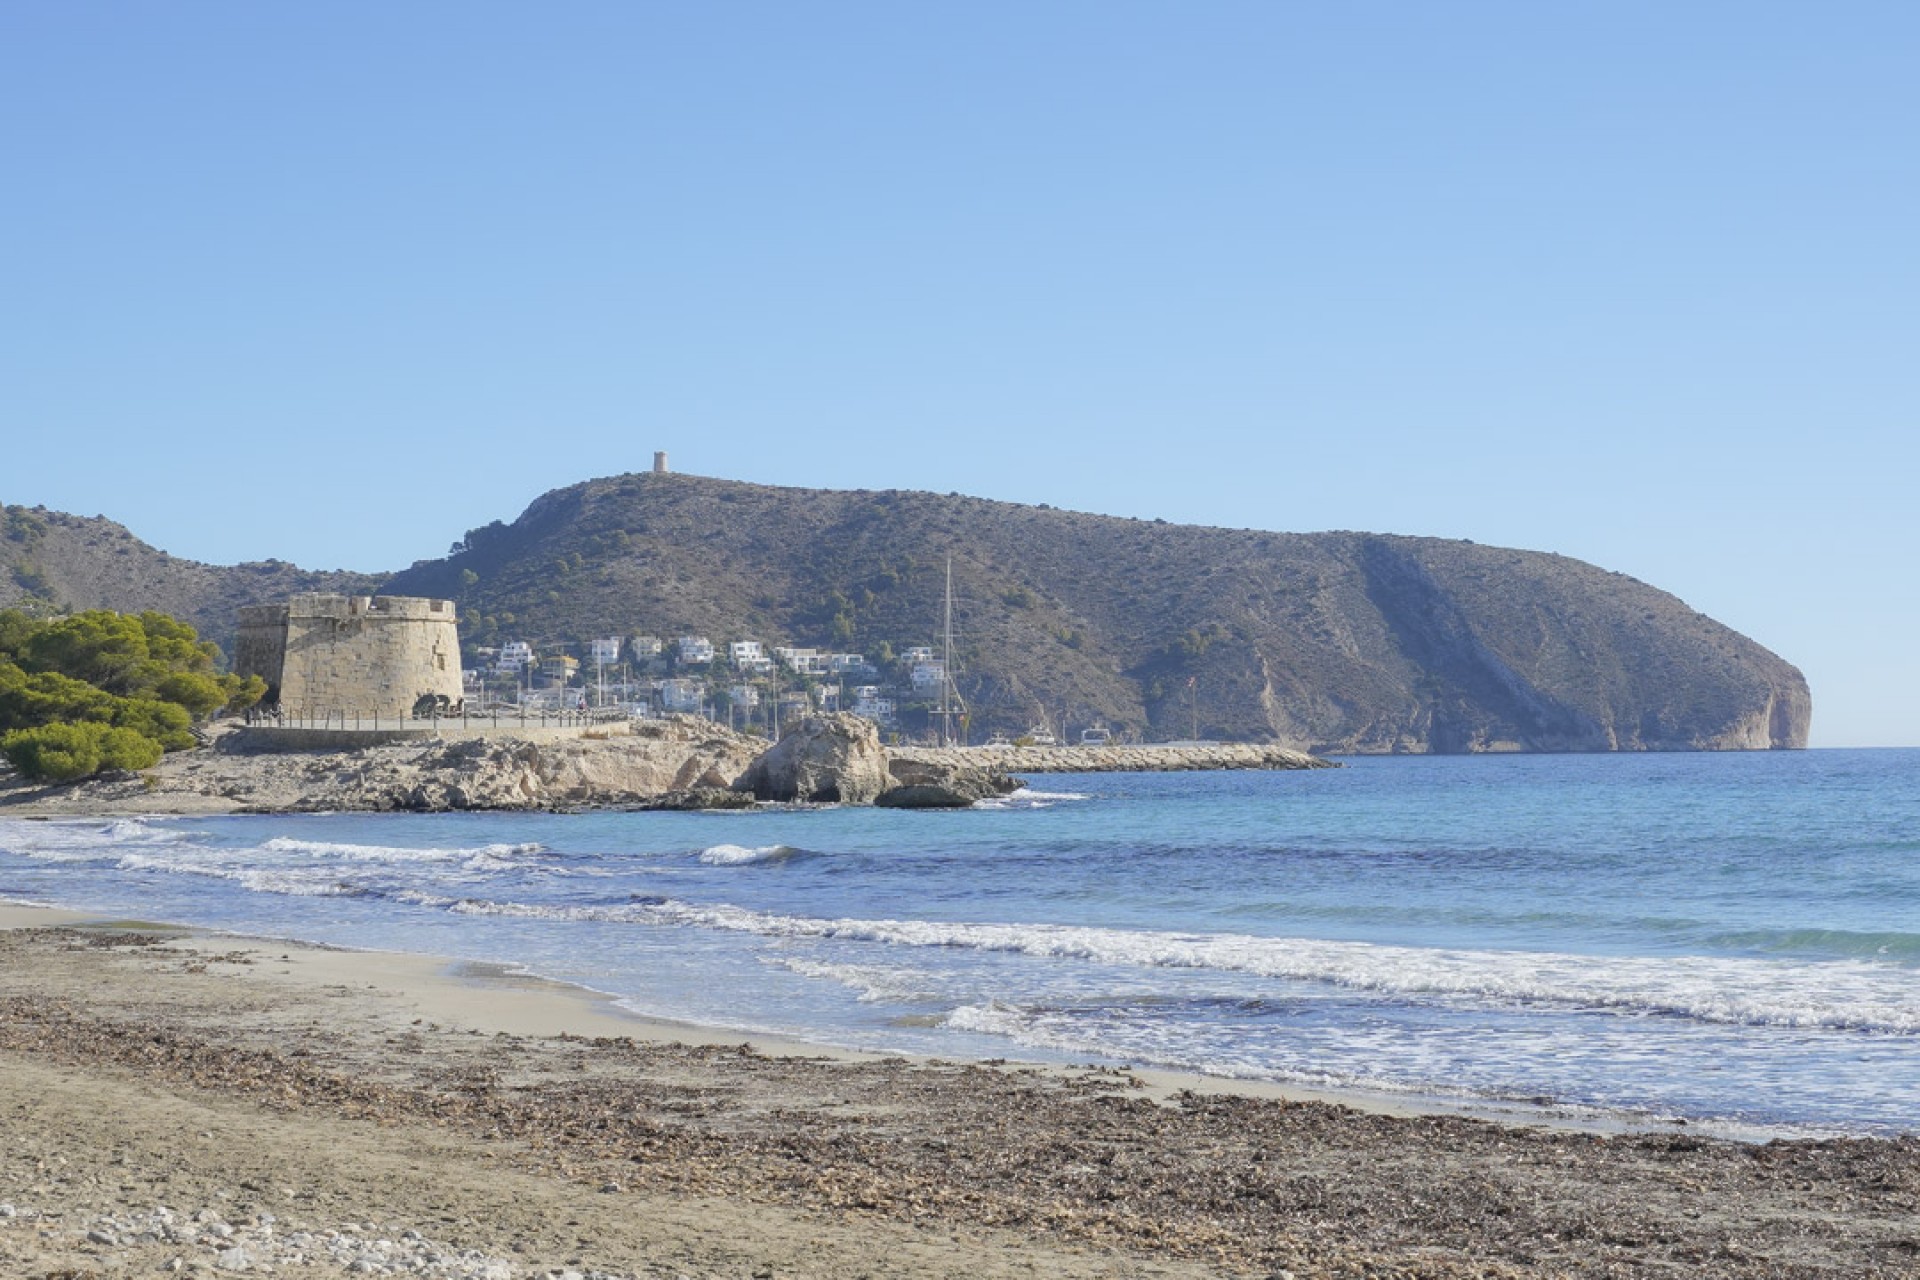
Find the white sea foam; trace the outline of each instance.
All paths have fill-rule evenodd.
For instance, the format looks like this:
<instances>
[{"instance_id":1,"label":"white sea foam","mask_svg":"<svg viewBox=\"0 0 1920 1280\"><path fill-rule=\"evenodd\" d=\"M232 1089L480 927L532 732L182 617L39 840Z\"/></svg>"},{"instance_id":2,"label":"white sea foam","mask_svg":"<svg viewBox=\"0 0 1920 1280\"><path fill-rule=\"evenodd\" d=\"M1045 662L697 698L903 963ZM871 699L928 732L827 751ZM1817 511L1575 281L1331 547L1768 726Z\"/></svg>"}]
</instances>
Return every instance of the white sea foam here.
<instances>
[{"instance_id":1,"label":"white sea foam","mask_svg":"<svg viewBox=\"0 0 1920 1280\"><path fill-rule=\"evenodd\" d=\"M41 861L54 862L84 861L112 855L119 848L177 844L187 839L187 834L178 830L155 826L141 819L116 819L111 821L87 820L24 821L0 819L0 848Z\"/></svg>"},{"instance_id":2,"label":"white sea foam","mask_svg":"<svg viewBox=\"0 0 1920 1280\"><path fill-rule=\"evenodd\" d=\"M718 866L744 865L786 860L798 851L787 845L775 845L752 848L733 844L720 844L705 849L697 856L701 863Z\"/></svg>"},{"instance_id":3,"label":"white sea foam","mask_svg":"<svg viewBox=\"0 0 1920 1280\"><path fill-rule=\"evenodd\" d=\"M781 957L775 962L782 968L804 977L835 982L854 990L860 1003L916 1003L941 999L942 993L931 989L925 975L882 966L824 963L792 957Z\"/></svg>"},{"instance_id":4,"label":"white sea foam","mask_svg":"<svg viewBox=\"0 0 1920 1280\"><path fill-rule=\"evenodd\" d=\"M1209 970L1328 985L1387 996L1509 1007L1533 1006L1679 1017L1701 1022L1920 1034L1920 994L1910 970L1860 961L1801 963L1703 956L1625 957L1510 951L1446 949L1226 934L1187 934L1057 925L842 919L774 915L725 904L702 906L666 899L608 907L530 907L507 903L462 903L467 913L681 925L778 938L820 938L910 947L966 949L1135 968Z\"/></svg>"},{"instance_id":5,"label":"white sea foam","mask_svg":"<svg viewBox=\"0 0 1920 1280\"><path fill-rule=\"evenodd\" d=\"M1022 788L1003 796L988 797L975 802L972 807L976 809L1027 810L1048 808L1060 803L1090 800L1087 794L1043 791L1030 788Z\"/></svg>"},{"instance_id":6,"label":"white sea foam","mask_svg":"<svg viewBox=\"0 0 1920 1280\"><path fill-rule=\"evenodd\" d=\"M287 837L273 837L258 847L268 853L296 854L347 861L379 863L422 862L451 862L485 858L501 861L545 851L545 846L536 842L446 848L369 845L305 840Z\"/></svg>"},{"instance_id":7,"label":"white sea foam","mask_svg":"<svg viewBox=\"0 0 1920 1280\"><path fill-rule=\"evenodd\" d=\"M340 880L337 873L325 869L265 868L237 861L232 854L222 856L214 851L200 850L197 857L161 856L137 853L122 854L116 865L121 870L195 876L235 883L250 891L288 896L316 897L329 896L360 896L366 892L365 888Z\"/></svg>"}]
</instances>

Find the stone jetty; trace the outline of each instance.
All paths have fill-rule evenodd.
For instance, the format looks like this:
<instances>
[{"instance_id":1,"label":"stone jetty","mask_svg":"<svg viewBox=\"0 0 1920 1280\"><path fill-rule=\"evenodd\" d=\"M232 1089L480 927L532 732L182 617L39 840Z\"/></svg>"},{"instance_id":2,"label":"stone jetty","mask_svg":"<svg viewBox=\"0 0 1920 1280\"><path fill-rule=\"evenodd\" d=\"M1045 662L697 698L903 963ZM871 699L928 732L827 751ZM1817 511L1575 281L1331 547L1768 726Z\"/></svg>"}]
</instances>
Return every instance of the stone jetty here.
<instances>
[{"instance_id":1,"label":"stone jetty","mask_svg":"<svg viewBox=\"0 0 1920 1280\"><path fill-rule=\"evenodd\" d=\"M984 768L1003 773L1148 772L1171 771L1309 769L1339 767L1333 762L1271 743L1171 743L1134 745L928 747L899 745L888 749L895 760L955 768Z\"/></svg>"}]
</instances>

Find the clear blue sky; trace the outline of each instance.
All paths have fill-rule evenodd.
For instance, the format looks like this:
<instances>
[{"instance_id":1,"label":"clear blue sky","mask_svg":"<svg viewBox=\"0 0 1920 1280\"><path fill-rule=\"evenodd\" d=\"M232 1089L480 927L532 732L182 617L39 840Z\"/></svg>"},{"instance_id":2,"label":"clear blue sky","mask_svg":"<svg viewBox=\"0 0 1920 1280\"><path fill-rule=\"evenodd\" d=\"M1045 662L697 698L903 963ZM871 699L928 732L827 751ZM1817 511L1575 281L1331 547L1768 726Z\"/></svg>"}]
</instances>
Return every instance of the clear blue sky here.
<instances>
[{"instance_id":1,"label":"clear blue sky","mask_svg":"<svg viewBox=\"0 0 1920 1280\"><path fill-rule=\"evenodd\" d=\"M312 568L398 569L556 486L644 467L664 447L678 469L784 485L917 488L1234 527L1386 530L1560 551L1662 586L1800 664L1814 686L1816 745L1920 744L1920 3L1045 3L889 4L13 3L0 11L0 500L113 517L172 554L221 563L278 556Z\"/></svg>"}]
</instances>

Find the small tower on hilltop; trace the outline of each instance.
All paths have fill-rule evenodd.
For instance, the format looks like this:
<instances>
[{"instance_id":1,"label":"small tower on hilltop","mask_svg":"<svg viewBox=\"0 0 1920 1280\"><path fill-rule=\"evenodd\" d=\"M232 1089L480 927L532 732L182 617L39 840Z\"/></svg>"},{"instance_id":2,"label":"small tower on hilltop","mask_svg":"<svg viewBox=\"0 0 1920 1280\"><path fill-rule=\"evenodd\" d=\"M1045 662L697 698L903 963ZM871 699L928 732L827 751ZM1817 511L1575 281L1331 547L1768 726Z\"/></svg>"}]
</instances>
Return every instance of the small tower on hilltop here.
<instances>
[{"instance_id":1,"label":"small tower on hilltop","mask_svg":"<svg viewBox=\"0 0 1920 1280\"><path fill-rule=\"evenodd\" d=\"M665 474L669 473L668 455L666 451L655 451L653 457L653 473L658 474Z\"/></svg>"}]
</instances>

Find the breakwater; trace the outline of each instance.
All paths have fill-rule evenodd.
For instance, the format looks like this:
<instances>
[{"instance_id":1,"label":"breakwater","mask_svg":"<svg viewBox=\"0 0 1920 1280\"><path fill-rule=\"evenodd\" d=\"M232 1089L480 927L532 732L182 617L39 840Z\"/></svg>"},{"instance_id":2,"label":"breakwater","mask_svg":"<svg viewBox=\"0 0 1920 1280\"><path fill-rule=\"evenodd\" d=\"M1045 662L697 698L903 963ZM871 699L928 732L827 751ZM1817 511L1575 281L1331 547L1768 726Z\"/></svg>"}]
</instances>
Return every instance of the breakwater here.
<instances>
[{"instance_id":1,"label":"breakwater","mask_svg":"<svg viewBox=\"0 0 1920 1280\"><path fill-rule=\"evenodd\" d=\"M888 747L889 754L896 759L944 766L982 768L1011 773L1150 772L1229 770L1266 770L1336 768L1336 763L1274 744L1248 743L1200 743L1087 746L1018 746L940 747L906 746Z\"/></svg>"}]
</instances>

